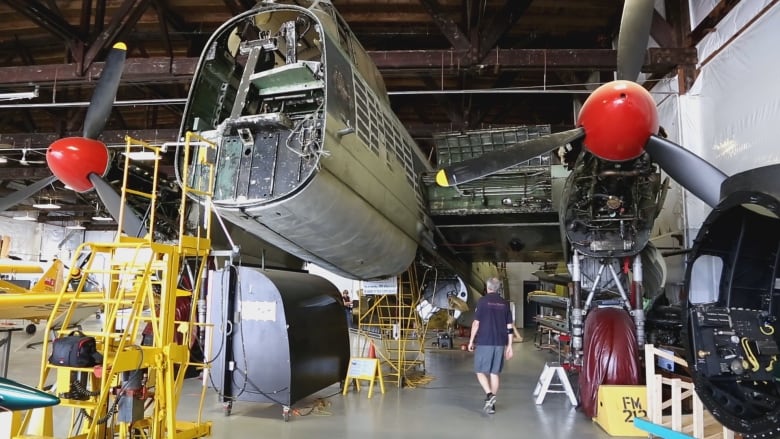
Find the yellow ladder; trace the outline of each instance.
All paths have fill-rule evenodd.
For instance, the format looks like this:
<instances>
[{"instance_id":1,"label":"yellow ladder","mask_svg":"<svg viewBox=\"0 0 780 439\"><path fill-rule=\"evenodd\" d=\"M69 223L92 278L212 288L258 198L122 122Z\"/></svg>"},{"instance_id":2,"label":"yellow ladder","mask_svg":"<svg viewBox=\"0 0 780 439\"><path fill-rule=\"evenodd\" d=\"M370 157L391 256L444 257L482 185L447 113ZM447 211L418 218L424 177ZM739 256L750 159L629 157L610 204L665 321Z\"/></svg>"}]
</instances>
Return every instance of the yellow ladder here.
<instances>
[{"instance_id":1,"label":"yellow ladder","mask_svg":"<svg viewBox=\"0 0 780 439\"><path fill-rule=\"evenodd\" d=\"M358 332L369 338L376 338L381 345L376 351L384 368L388 381L396 383L398 387L403 386L408 374L415 369L425 369L424 336L426 328L416 311L421 296L417 279L416 267L413 263L406 271L397 277L397 291L395 295L380 295L372 297L372 303L360 314Z\"/></svg>"},{"instance_id":2,"label":"yellow ladder","mask_svg":"<svg viewBox=\"0 0 780 439\"><path fill-rule=\"evenodd\" d=\"M201 284L211 246L209 222L196 227L196 235L185 234L185 220L180 221L178 241L164 244L154 241L154 215L156 202L158 161L154 162L152 192L146 192L127 188L130 154L126 154L125 171L119 227L116 240L111 243L85 243L80 246L74 259L74 266L80 254L89 254L78 279L75 272L70 272L53 310L52 316L65 313L61 328L71 328L75 309L81 306L102 306L105 317L102 330L82 332L84 336L93 337L103 361L93 367L51 364L48 360L52 342L44 340L39 388L44 388L52 378L62 406L72 408L71 425L67 437L82 439L111 437L192 438L211 435L211 422L202 422L201 415L206 386L202 386L197 420L190 422L177 421L177 408L187 368L194 365L206 369L208 364L191 362L189 357L193 332L205 325L197 322L197 304L202 288ZM148 199L150 203L148 233L144 238L129 237L120 233L128 194ZM191 211L188 193L210 198L211 191L183 184L180 211L182 217ZM19 432L35 436L15 436L19 438L42 438L53 433L52 425L44 425L34 432L29 432L29 414ZM128 138L126 151L137 150L160 152L159 148ZM86 279L91 275L104 277L105 288L99 291L88 291ZM179 288L180 273L190 272L191 289ZM205 160L198 164L213 181L213 164ZM203 157L214 156L199 150L215 146L200 139L196 148ZM180 301L189 301L189 314L177 317ZM148 327L149 343L141 345L139 339L144 326ZM67 329L59 329L56 339L69 334ZM50 319L46 332L51 334L54 319ZM185 155L189 152L191 137L187 136ZM149 400L153 403L150 410L145 407ZM67 291L70 284L75 284L73 291ZM183 181L188 182L186 168Z\"/></svg>"}]
</instances>

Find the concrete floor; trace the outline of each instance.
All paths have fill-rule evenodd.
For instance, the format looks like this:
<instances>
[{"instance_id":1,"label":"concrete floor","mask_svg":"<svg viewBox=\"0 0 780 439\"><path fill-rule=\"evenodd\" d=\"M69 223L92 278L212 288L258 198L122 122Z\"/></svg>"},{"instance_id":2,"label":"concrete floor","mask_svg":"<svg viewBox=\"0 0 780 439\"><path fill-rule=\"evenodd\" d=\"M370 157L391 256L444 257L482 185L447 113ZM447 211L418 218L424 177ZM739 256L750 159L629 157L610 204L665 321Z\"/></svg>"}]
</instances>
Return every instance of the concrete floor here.
<instances>
[{"instance_id":1,"label":"concrete floor","mask_svg":"<svg viewBox=\"0 0 780 439\"><path fill-rule=\"evenodd\" d=\"M279 438L339 437L344 438L397 438L422 437L429 439L461 437L470 439L512 437L600 439L612 437L570 404L564 394L549 394L542 405L535 405L532 393L545 362L558 360L550 352L537 350L532 343L532 332L525 331L525 343L515 343L515 358L508 362L503 373L495 414L487 415L482 412L483 393L472 371L472 354L459 350L427 350L426 375L431 381L419 387L398 389L394 384L386 384L386 394L381 394L376 388L372 399L367 399L367 388L341 396L338 385L333 385L295 404L293 415L287 423L282 418L282 409L279 405L235 402L231 417L225 415L214 391L209 390L203 417L213 421L213 437L224 438L272 437ZM22 346L29 336L18 332L14 336L8 377L30 385L37 385L41 357L41 349L27 349ZM185 386L179 414L180 420L193 420L200 388L198 380L190 379ZM455 339L455 346L459 346L466 339Z\"/></svg>"}]
</instances>

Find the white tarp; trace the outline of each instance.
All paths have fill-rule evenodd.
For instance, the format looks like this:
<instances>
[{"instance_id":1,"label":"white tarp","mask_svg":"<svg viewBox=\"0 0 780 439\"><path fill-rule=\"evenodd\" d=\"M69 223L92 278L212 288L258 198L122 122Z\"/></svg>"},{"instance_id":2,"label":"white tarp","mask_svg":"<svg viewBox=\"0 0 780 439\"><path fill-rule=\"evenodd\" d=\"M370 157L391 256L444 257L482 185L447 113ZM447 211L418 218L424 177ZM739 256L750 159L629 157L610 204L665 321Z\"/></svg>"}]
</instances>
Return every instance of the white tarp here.
<instances>
[{"instance_id":1,"label":"white tarp","mask_svg":"<svg viewBox=\"0 0 780 439\"><path fill-rule=\"evenodd\" d=\"M682 247L677 237L686 229L685 224L683 207L686 194L682 187L671 179L670 184L663 207L654 225L652 242L656 247L669 250ZM681 136L680 121L678 79L674 78L664 79L654 86L651 93L657 104L660 125L665 131L669 140L679 144L685 144ZM668 283L675 284L683 281L684 276L684 259L682 255L665 257Z\"/></svg>"},{"instance_id":2,"label":"white tarp","mask_svg":"<svg viewBox=\"0 0 780 439\"><path fill-rule=\"evenodd\" d=\"M743 29L770 4L772 0L751 0L738 2L725 18L713 29L708 29L708 32L698 45L698 58L700 62L704 62L709 58L731 38L738 32ZM695 29L698 25L721 0L689 0L691 23L691 29Z\"/></svg>"},{"instance_id":3,"label":"white tarp","mask_svg":"<svg viewBox=\"0 0 780 439\"><path fill-rule=\"evenodd\" d=\"M780 7L774 5L754 21L749 22L764 9L758 6L765 2L755 1L754 16L747 16L745 8L736 8L721 23L713 34L720 37L726 45L702 67L699 76L688 94L680 97L680 109L682 136L681 143L729 175L752 168L780 162L780 151L776 146L777 141L775 127L780 121L780 92L775 85L777 73L780 69L780 58L772 55L778 42L776 29L780 26ZM696 229L711 210L693 196L687 196L686 209L689 226ZM704 60L702 49L703 42L699 49L699 59ZM732 31L730 36L719 29L728 29ZM729 41L730 37L741 30L738 36Z\"/></svg>"}]
</instances>

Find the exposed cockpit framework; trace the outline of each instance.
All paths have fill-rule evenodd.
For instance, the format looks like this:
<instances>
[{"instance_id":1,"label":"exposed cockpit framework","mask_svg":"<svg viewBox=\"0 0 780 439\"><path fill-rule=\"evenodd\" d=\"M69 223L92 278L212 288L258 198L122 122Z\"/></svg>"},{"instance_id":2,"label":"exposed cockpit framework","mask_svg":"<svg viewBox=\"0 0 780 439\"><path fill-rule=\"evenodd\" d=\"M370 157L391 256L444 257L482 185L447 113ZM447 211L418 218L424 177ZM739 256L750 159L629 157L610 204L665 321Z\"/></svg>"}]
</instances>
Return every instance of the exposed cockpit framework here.
<instances>
[{"instance_id":1,"label":"exposed cockpit framework","mask_svg":"<svg viewBox=\"0 0 780 439\"><path fill-rule=\"evenodd\" d=\"M193 131L218 145L216 184L213 203L220 215L240 228L303 261L312 262L335 273L353 279L376 279L400 274L416 259L420 250L452 269L478 291L489 273L488 263L476 269L455 259L434 244L434 226L426 210L420 175L434 169L391 110L381 75L331 4L320 1L316 7L307 8L291 4L271 3L235 17L219 28L209 41L198 65L180 133Z\"/></svg>"}]
</instances>

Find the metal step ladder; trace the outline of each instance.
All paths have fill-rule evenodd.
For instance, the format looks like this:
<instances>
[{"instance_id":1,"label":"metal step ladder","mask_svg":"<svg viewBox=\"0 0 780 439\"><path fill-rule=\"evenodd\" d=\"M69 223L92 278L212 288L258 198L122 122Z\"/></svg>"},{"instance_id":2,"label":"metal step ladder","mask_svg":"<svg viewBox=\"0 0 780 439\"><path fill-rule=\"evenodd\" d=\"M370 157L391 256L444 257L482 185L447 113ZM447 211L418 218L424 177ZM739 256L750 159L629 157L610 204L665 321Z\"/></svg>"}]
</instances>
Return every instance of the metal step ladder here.
<instances>
[{"instance_id":1,"label":"metal step ladder","mask_svg":"<svg viewBox=\"0 0 780 439\"><path fill-rule=\"evenodd\" d=\"M548 393L565 393L572 405L577 406L578 402L570 383L565 369L559 362L547 362L545 365L533 393L535 397L535 404L542 404L545 398ZM556 377L559 382L553 382Z\"/></svg>"}]
</instances>

